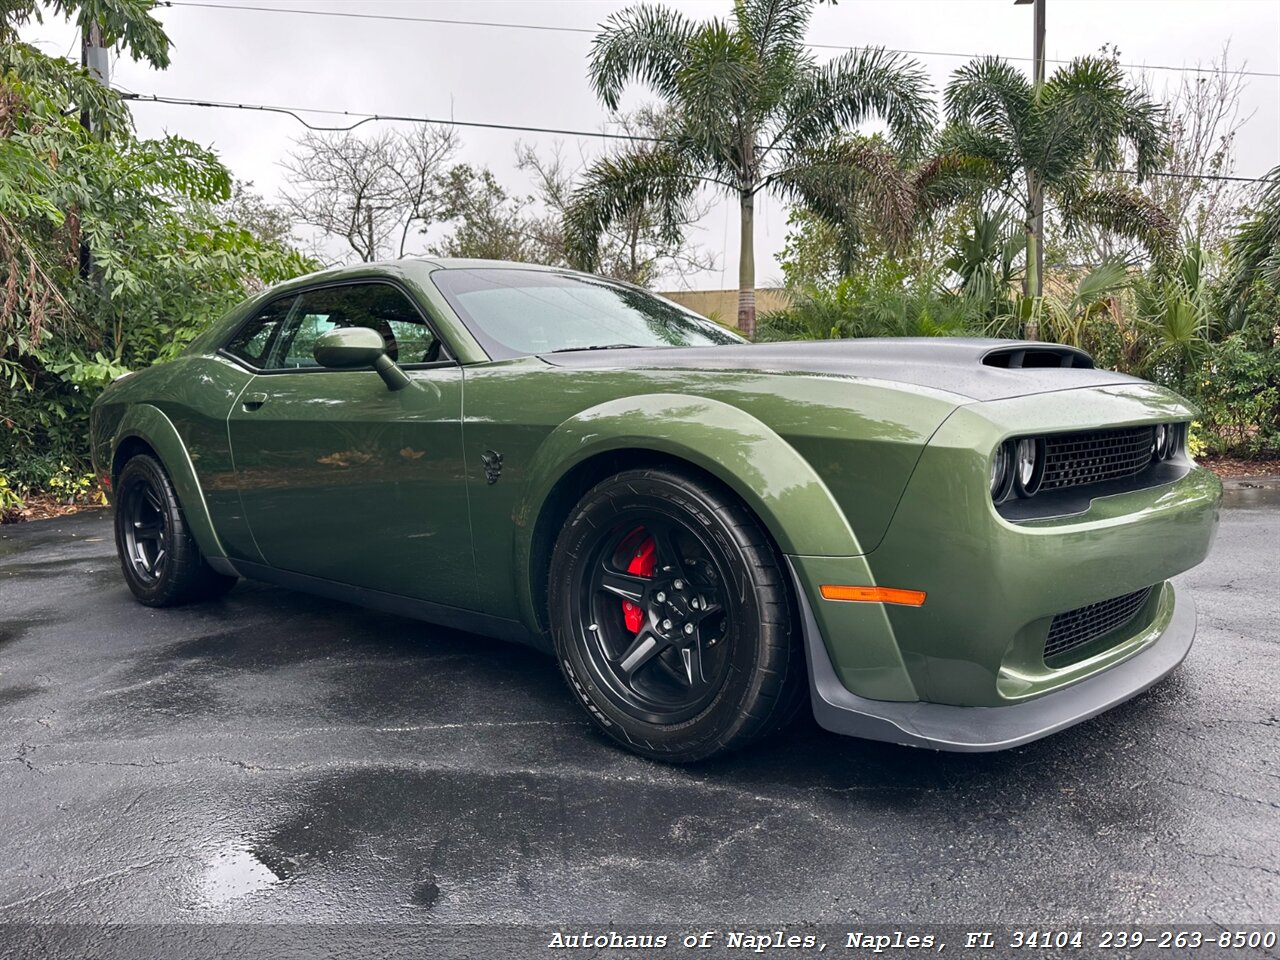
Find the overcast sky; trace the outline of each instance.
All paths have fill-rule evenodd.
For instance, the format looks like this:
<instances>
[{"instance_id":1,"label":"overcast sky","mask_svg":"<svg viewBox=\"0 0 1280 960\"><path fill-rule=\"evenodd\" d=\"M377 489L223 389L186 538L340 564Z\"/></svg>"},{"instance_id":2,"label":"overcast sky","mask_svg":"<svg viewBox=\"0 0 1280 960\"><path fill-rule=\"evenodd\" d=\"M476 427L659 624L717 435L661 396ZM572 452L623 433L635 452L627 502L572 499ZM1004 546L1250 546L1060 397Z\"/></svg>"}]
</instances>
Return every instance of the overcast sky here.
<instances>
[{"instance_id":1,"label":"overcast sky","mask_svg":"<svg viewBox=\"0 0 1280 960\"><path fill-rule=\"evenodd\" d=\"M124 59L113 62L113 82L127 90L179 97L599 131L607 117L584 80L591 34L475 26L398 22L175 6L158 11L173 42L172 66L161 74ZM1280 2L1270 0L1048 0L1046 56L1064 59L1096 51L1104 43L1118 45L1123 63L1169 66L1207 65L1230 43L1230 66L1280 75ZM938 89L970 53L1027 57L1031 47L1031 8L1003 0L842 0L817 9L808 39L817 44L881 45L918 52ZM281 159L303 128L287 116L138 103L132 107L140 136L177 134L213 147L239 178L251 181L270 198L282 185ZM601 0L207 0L212 3L592 28L628 3ZM1238 142L1237 173L1258 177L1280 162L1280 76L1248 76L1242 109L1252 115ZM599 142L537 134L463 129L461 159L490 166L509 189L526 192L530 185L514 165L514 146L519 140L549 151L558 138L569 157L590 156ZM687 279L694 288L736 286L736 213L721 201L700 227L698 239L718 256L718 269ZM780 275L775 258L785 236L785 210L773 201L758 206L757 276L763 286ZM49 20L24 32L50 52L79 52L71 29ZM686 0L670 4L696 18L724 15L732 8L728 0ZM1152 70L1156 90L1182 77L1177 71ZM317 125L337 119L305 115ZM822 60L836 51L818 50ZM636 90L633 105L646 98Z\"/></svg>"}]
</instances>

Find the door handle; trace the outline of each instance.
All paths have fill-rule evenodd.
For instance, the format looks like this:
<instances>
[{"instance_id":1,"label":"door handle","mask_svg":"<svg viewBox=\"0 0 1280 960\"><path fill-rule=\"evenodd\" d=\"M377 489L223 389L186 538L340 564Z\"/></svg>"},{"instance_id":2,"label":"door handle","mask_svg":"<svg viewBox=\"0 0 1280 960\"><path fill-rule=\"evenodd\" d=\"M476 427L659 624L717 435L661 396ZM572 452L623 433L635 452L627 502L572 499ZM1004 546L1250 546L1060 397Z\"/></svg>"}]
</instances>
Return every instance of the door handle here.
<instances>
[{"instance_id":1,"label":"door handle","mask_svg":"<svg viewBox=\"0 0 1280 960\"><path fill-rule=\"evenodd\" d=\"M267 393L252 393L245 395L242 399L242 406L245 411L252 412L257 410L268 401L269 397Z\"/></svg>"}]
</instances>

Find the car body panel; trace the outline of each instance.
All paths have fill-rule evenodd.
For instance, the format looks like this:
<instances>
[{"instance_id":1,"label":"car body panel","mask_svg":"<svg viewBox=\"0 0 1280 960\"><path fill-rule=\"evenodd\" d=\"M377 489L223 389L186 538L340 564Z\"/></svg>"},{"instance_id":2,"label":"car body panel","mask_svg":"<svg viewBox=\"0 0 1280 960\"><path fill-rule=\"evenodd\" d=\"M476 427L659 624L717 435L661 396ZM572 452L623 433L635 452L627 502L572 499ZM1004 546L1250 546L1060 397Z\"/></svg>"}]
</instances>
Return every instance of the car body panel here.
<instances>
[{"instance_id":1,"label":"car body panel","mask_svg":"<svg viewBox=\"0 0 1280 960\"><path fill-rule=\"evenodd\" d=\"M462 372L457 365L412 371L410 388L392 391L370 371L312 369L255 375L231 410L228 424L235 465L236 485L258 549L266 565L293 572L462 607L474 607L476 590L462 434Z\"/></svg>"},{"instance_id":2,"label":"car body panel","mask_svg":"<svg viewBox=\"0 0 1280 960\"><path fill-rule=\"evenodd\" d=\"M1204 559L1216 529L1221 484L1183 457L1140 489L1097 487L1079 510L1014 523L993 506L989 479L992 452L1009 437L1187 421L1195 412L1172 391L1093 367L1086 356L1067 347L989 340L870 341L585 351L491 361L430 279L436 270L512 265L402 260L331 271L283 284L240 306L195 340L178 359L113 383L93 407L93 456L104 474L131 441L148 443L168 468L202 552L227 570L546 647L545 591L550 546L569 508L608 463L682 463L720 480L757 516L788 560L802 611L816 713L832 729L948 749L990 749L1044 734L1101 709L1148 685L1181 660L1195 624L1166 581ZM409 386L393 391L372 371L256 372L218 350L240 323L274 297L316 286L363 280L394 283L423 311L458 362L408 368ZM1045 666L1044 641L1054 615L1152 586L1140 615L1067 666ZM924 591L922 607L826 600L822 584L881 586ZM937 731L948 722L965 731L950 739Z\"/></svg>"}]
</instances>

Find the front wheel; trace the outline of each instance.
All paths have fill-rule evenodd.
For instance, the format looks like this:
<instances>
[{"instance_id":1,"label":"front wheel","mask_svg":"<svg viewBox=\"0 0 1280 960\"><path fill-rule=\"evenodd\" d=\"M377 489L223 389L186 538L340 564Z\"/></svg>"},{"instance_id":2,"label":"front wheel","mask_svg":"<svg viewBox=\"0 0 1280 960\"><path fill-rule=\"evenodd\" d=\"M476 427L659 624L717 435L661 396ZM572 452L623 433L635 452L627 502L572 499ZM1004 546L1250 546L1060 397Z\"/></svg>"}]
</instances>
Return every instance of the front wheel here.
<instances>
[{"instance_id":1,"label":"front wheel","mask_svg":"<svg viewBox=\"0 0 1280 960\"><path fill-rule=\"evenodd\" d=\"M236 578L220 574L209 567L187 527L182 509L170 480L161 464L152 456L139 453L126 462L116 482L115 511L115 538L125 580L137 600L148 606L171 606L220 596L235 584Z\"/></svg>"},{"instance_id":2,"label":"front wheel","mask_svg":"<svg viewBox=\"0 0 1280 960\"><path fill-rule=\"evenodd\" d=\"M589 491L571 513L553 554L550 584L550 612L558 658L569 685L602 730L629 749L655 759L689 763L736 749L788 721L802 700L804 660L792 635L793 607L789 584L771 540L751 513L729 492L713 482L667 469L644 469L616 474Z\"/></svg>"}]
</instances>

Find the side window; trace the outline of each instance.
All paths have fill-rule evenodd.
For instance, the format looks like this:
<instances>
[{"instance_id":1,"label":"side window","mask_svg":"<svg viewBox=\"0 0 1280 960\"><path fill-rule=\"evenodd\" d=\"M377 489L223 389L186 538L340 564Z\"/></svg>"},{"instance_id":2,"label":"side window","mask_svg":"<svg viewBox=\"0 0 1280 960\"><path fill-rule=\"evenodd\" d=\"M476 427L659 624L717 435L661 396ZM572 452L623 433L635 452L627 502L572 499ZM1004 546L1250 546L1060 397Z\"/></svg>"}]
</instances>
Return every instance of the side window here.
<instances>
[{"instance_id":1,"label":"side window","mask_svg":"<svg viewBox=\"0 0 1280 960\"><path fill-rule=\"evenodd\" d=\"M291 295L271 302L263 307L256 316L241 326L234 336L224 347L226 351L255 367L262 368L267 366L267 359L289 314L296 297Z\"/></svg>"},{"instance_id":2,"label":"side window","mask_svg":"<svg viewBox=\"0 0 1280 960\"><path fill-rule=\"evenodd\" d=\"M442 346L419 313L400 291L388 284L372 283L330 287L303 293L293 316L272 352L271 369L300 369L318 366L313 355L315 343L325 332L342 327L367 327L383 335L390 358L402 364L412 364L447 359Z\"/></svg>"}]
</instances>

